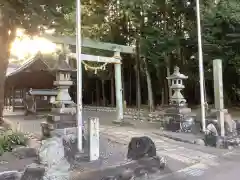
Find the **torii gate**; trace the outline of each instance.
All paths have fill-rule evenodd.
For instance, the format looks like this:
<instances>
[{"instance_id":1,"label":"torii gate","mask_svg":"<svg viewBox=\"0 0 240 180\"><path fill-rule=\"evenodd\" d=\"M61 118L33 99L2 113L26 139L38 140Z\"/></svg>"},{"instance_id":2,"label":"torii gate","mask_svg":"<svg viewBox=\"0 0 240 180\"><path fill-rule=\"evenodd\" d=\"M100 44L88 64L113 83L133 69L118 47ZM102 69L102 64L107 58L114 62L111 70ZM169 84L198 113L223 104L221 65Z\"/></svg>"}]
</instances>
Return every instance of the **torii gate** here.
<instances>
[{"instance_id":1,"label":"torii gate","mask_svg":"<svg viewBox=\"0 0 240 180\"><path fill-rule=\"evenodd\" d=\"M131 53L131 54L135 53L135 48L133 47L107 43L103 43L94 41L87 39L82 39L81 34L81 0L76 0L76 37L71 38L71 37L45 37L53 42L61 44L70 45L75 45L77 50L77 54L73 55L77 58L77 83L78 81L77 88L77 108L78 130L78 147L79 151L83 151L82 142L82 64L81 60L94 61L108 63L114 63L115 73L115 79L116 99L117 121L123 121L123 97L122 90L121 67L121 59L120 52L127 53ZM110 57L104 57L82 54L81 51L81 47L85 47L99 49L113 51L115 56L108 58Z\"/></svg>"},{"instance_id":2,"label":"torii gate","mask_svg":"<svg viewBox=\"0 0 240 180\"><path fill-rule=\"evenodd\" d=\"M75 53L68 54L70 55L68 56L85 61L99 62L106 63L112 63L114 64L115 74L115 78L116 100L116 109L117 121L120 122L123 120L123 99L122 86L121 67L121 63L122 57L121 59L120 53L136 54L135 53L135 47L121 45L101 42L94 41L89 39L82 39L81 46L91 48L104 50L113 51L114 53L113 57L95 56L96 55L81 54L81 57L76 57L79 55ZM82 134L82 123L82 73L81 69L82 67L78 61L78 81L77 79L78 87L78 112L77 110L78 114L77 113L78 119L78 146L79 150L82 150L82 138L81 140ZM40 36L47 39L57 44L70 45L72 45L77 46L76 39L76 37L54 36L49 35L45 34L45 35ZM79 118L81 118L80 123L79 122Z\"/></svg>"}]
</instances>

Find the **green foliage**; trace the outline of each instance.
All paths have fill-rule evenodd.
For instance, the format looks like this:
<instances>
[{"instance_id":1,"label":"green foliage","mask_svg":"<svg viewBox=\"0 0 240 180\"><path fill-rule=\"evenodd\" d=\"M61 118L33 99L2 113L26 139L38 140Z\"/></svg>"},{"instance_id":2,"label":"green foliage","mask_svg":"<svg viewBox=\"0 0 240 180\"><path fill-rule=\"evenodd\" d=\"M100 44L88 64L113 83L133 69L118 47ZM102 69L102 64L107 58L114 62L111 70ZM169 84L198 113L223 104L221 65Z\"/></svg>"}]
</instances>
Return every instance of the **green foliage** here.
<instances>
[{"instance_id":1,"label":"green foliage","mask_svg":"<svg viewBox=\"0 0 240 180\"><path fill-rule=\"evenodd\" d=\"M233 34L240 33L239 29L240 21L240 6L239 2L235 0L230 1L221 1L213 8L209 11L206 10L204 14L203 34L204 42L204 49L205 53L204 55L205 65L209 70L212 65L212 60L219 58L223 60L223 75L225 95L228 99L224 102L232 101L236 101L236 89L240 88L238 78L239 80L239 67L240 69L239 62L240 57L239 44L239 40L235 38ZM206 78L212 81L212 73L206 73L207 77Z\"/></svg>"},{"instance_id":2,"label":"green foliage","mask_svg":"<svg viewBox=\"0 0 240 180\"><path fill-rule=\"evenodd\" d=\"M166 66L172 70L175 65L180 66L182 72L190 76L186 88L186 92L193 93L199 84L197 83L199 78L197 50L197 32L195 0L185 0L181 1L175 0L171 1L163 0L112 0L108 1L104 0L94 0L88 1L84 0L82 10L83 36L99 40L112 42L120 44L134 45L138 39L140 42L140 52L142 57L145 57L148 68L154 78L153 83L159 81L163 82L166 81ZM238 88L239 86L238 80L239 76L239 39L240 29L240 3L236 0L231 0L227 1L221 0L216 4L211 0L205 0L201 2L201 15L204 62L205 73L207 84L212 84L213 79L212 74L212 60L218 58L223 59L223 67L225 90L231 100L234 95L233 87ZM129 67L126 71L133 71L135 66L134 58L127 56L127 62L124 61L124 66ZM68 17L72 23L69 27L72 27L72 32L74 32L75 16L74 10ZM235 77L231 81L227 80L230 74ZM211 90L212 86L207 85L206 89ZM145 68L145 65L140 66Z\"/></svg>"},{"instance_id":3,"label":"green foliage","mask_svg":"<svg viewBox=\"0 0 240 180\"><path fill-rule=\"evenodd\" d=\"M172 70L175 65L180 66L182 72L189 76L186 89L190 97L195 91L199 85L198 81L197 32L195 0L131 0L82 0L82 36L102 41L111 42L128 45L134 45L139 39L140 45L140 55L146 59L146 62L141 61L141 67L146 67L144 63L146 63L153 79L153 86L159 86L159 81L166 90L166 66ZM211 91L213 78L212 75L212 60L218 58L223 59L224 88L228 98L233 101L239 86L240 53L239 46L240 40L240 4L238 0L219 0L216 5L213 0L203 0L201 3L201 17L205 75L207 83L207 90ZM4 0L0 5L0 9L4 16L2 20L7 30L19 27L24 27L30 32L38 32L46 27L50 28L54 27L58 32L69 35L75 35L76 14L75 9L75 0L51 0L53 1L41 0L36 1L30 0ZM124 59L123 64L125 71L133 71L135 66L135 61L133 57L123 55ZM98 54L105 56L111 56L112 54L108 52L101 52L91 49L83 49L84 53ZM113 69L109 67L109 71L99 73L98 76L104 79L108 79ZM97 66L100 64L92 64L92 66ZM92 76L92 71L87 75ZM233 77L229 80L229 76Z\"/></svg>"},{"instance_id":4,"label":"green foliage","mask_svg":"<svg viewBox=\"0 0 240 180\"><path fill-rule=\"evenodd\" d=\"M62 0L53 0L49 1L45 0L37 0L39 1L31 0L3 0L0 5L0 9L3 16L1 20L4 24L6 28L10 28L11 30L17 27L21 27L27 30L32 33L35 33L39 31L39 28L44 26L49 28L56 27L60 27L65 24L64 21L64 14L65 14L73 10L73 6L75 2L74 0L70 0L66 1Z\"/></svg>"},{"instance_id":5,"label":"green foliage","mask_svg":"<svg viewBox=\"0 0 240 180\"><path fill-rule=\"evenodd\" d=\"M25 146L27 141L27 138L22 133L13 131L14 130L7 130L9 131L5 131L0 134L0 155L4 153L5 152L9 152L13 150L13 148L17 146L18 145L20 145Z\"/></svg>"}]
</instances>

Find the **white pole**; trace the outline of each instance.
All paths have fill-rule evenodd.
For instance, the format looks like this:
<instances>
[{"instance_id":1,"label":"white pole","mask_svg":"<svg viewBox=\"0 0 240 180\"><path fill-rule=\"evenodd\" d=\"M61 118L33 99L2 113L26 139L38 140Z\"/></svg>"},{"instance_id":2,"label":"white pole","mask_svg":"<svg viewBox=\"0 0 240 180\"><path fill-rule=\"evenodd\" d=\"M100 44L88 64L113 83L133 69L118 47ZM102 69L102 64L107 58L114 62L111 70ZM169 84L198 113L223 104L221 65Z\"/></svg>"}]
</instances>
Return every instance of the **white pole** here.
<instances>
[{"instance_id":1,"label":"white pole","mask_svg":"<svg viewBox=\"0 0 240 180\"><path fill-rule=\"evenodd\" d=\"M78 135L78 150L81 152L83 150L82 143L82 105L82 68L81 49L81 10L81 0L76 0L76 38L76 44L77 62L77 117Z\"/></svg>"},{"instance_id":2,"label":"white pole","mask_svg":"<svg viewBox=\"0 0 240 180\"><path fill-rule=\"evenodd\" d=\"M200 84L200 88L201 106L201 113L202 129L204 133L206 129L205 116L205 106L204 89L204 76L203 59L202 47L201 30L201 24L200 9L200 5L199 0L196 0L196 4L197 18L197 23L198 41L198 48L199 64L199 68Z\"/></svg>"}]
</instances>

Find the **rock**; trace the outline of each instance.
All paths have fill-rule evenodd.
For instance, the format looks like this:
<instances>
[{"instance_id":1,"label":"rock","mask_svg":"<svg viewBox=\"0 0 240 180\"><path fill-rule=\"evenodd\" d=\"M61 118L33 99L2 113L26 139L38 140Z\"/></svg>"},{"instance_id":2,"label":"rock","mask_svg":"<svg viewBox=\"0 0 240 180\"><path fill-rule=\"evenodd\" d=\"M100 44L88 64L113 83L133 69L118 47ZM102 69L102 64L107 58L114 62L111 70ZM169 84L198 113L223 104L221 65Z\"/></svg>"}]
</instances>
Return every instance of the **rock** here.
<instances>
[{"instance_id":1,"label":"rock","mask_svg":"<svg viewBox=\"0 0 240 180\"><path fill-rule=\"evenodd\" d=\"M194 144L198 145L205 146L205 141L202 139L196 139L194 142Z\"/></svg>"},{"instance_id":2,"label":"rock","mask_svg":"<svg viewBox=\"0 0 240 180\"><path fill-rule=\"evenodd\" d=\"M225 138L227 137L217 137L216 143L216 147L218 148L227 149L229 145L229 141Z\"/></svg>"},{"instance_id":3,"label":"rock","mask_svg":"<svg viewBox=\"0 0 240 180\"><path fill-rule=\"evenodd\" d=\"M129 143L128 148L127 158L129 159L136 160L140 159L146 156L151 157L157 156L156 155L156 148L155 144L152 140L152 139L146 136L142 136L144 137L133 137Z\"/></svg>"},{"instance_id":4,"label":"rock","mask_svg":"<svg viewBox=\"0 0 240 180\"><path fill-rule=\"evenodd\" d=\"M145 168L141 166L137 168L134 170L134 175L138 177L143 175L148 172L146 168L145 170Z\"/></svg>"},{"instance_id":5,"label":"rock","mask_svg":"<svg viewBox=\"0 0 240 180\"><path fill-rule=\"evenodd\" d=\"M5 154L4 152L2 156L0 156L0 161L2 162L6 161L5 162L15 161L17 159L15 155L14 156L12 152L5 152Z\"/></svg>"},{"instance_id":6,"label":"rock","mask_svg":"<svg viewBox=\"0 0 240 180\"><path fill-rule=\"evenodd\" d=\"M20 159L29 158L37 157L37 155L38 157L37 152L35 148L27 147L18 147L14 149L13 149L12 153L17 157Z\"/></svg>"},{"instance_id":7,"label":"rock","mask_svg":"<svg viewBox=\"0 0 240 180\"><path fill-rule=\"evenodd\" d=\"M17 171L3 171L5 172L0 172L0 180L19 180L20 176L21 178L21 173Z\"/></svg>"},{"instance_id":8,"label":"rock","mask_svg":"<svg viewBox=\"0 0 240 180\"><path fill-rule=\"evenodd\" d=\"M219 142L217 142L218 138L219 137L212 134L205 134L205 138L204 136L205 140L205 142L207 146L210 146L215 147L219 145L217 143Z\"/></svg>"},{"instance_id":9,"label":"rock","mask_svg":"<svg viewBox=\"0 0 240 180\"><path fill-rule=\"evenodd\" d=\"M105 177L100 180L119 180L114 176L107 176L109 177Z\"/></svg>"},{"instance_id":10,"label":"rock","mask_svg":"<svg viewBox=\"0 0 240 180\"><path fill-rule=\"evenodd\" d=\"M79 151L78 152L77 142L78 144L77 140L77 136L75 134L72 134L68 135L63 136L63 138L62 139L64 148L65 156L65 157L70 163L74 161L75 157L75 156Z\"/></svg>"},{"instance_id":11,"label":"rock","mask_svg":"<svg viewBox=\"0 0 240 180\"><path fill-rule=\"evenodd\" d=\"M62 136L63 144L65 153L65 157L67 158L69 162L72 160L74 160L74 156L79 153L78 146L78 142L77 133L73 133L75 134L70 134ZM85 147L87 142L86 138L84 134L84 130L82 130L83 137L82 138L82 145L84 149Z\"/></svg>"},{"instance_id":12,"label":"rock","mask_svg":"<svg viewBox=\"0 0 240 180\"><path fill-rule=\"evenodd\" d=\"M130 169L125 169L121 175L120 175L118 179L121 180L129 180L133 179L134 175L134 171Z\"/></svg>"},{"instance_id":13,"label":"rock","mask_svg":"<svg viewBox=\"0 0 240 180\"><path fill-rule=\"evenodd\" d=\"M49 126L47 122L42 122L41 124L42 136L45 137L50 137L50 133L51 129L50 130Z\"/></svg>"},{"instance_id":14,"label":"rock","mask_svg":"<svg viewBox=\"0 0 240 180\"><path fill-rule=\"evenodd\" d=\"M160 127L159 130L163 131L164 129L164 127Z\"/></svg>"},{"instance_id":15,"label":"rock","mask_svg":"<svg viewBox=\"0 0 240 180\"><path fill-rule=\"evenodd\" d=\"M37 149L39 149L41 145L41 141L39 139L35 138L33 139L29 139L27 144L28 146L29 147Z\"/></svg>"},{"instance_id":16,"label":"rock","mask_svg":"<svg viewBox=\"0 0 240 180\"><path fill-rule=\"evenodd\" d=\"M70 165L66 159L65 156L63 142L62 138L58 137L53 137L43 141L39 151L39 157L40 163L46 166L46 170L43 180L50 180L48 179L55 180L69 180L69 173Z\"/></svg>"},{"instance_id":17,"label":"rock","mask_svg":"<svg viewBox=\"0 0 240 180\"><path fill-rule=\"evenodd\" d=\"M30 165L26 167L26 168L20 180L42 180L43 176L45 172L45 170L44 166L42 166L34 163Z\"/></svg>"},{"instance_id":18,"label":"rock","mask_svg":"<svg viewBox=\"0 0 240 180\"><path fill-rule=\"evenodd\" d=\"M160 169L164 169L166 167L167 161L165 157L159 157L160 163L159 169L160 167Z\"/></svg>"}]
</instances>

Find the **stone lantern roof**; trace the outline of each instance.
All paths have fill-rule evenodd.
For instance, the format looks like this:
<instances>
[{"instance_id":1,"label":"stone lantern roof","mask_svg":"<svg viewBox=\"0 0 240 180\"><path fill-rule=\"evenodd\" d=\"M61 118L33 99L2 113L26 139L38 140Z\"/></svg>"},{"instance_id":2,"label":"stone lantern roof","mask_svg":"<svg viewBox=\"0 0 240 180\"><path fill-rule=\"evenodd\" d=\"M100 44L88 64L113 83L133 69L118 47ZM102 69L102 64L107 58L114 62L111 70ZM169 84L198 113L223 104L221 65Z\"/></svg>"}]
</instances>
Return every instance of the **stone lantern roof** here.
<instances>
[{"instance_id":1,"label":"stone lantern roof","mask_svg":"<svg viewBox=\"0 0 240 180\"><path fill-rule=\"evenodd\" d=\"M53 71L64 72L68 72L77 71L71 67L67 62L64 57L64 55L60 55L58 59L51 69Z\"/></svg>"},{"instance_id":2,"label":"stone lantern roof","mask_svg":"<svg viewBox=\"0 0 240 180\"><path fill-rule=\"evenodd\" d=\"M180 70L179 67L175 66L174 71L174 73L168 77L166 78L170 80L179 79L188 79L188 76L186 76L183 74L181 74L179 70Z\"/></svg>"}]
</instances>

